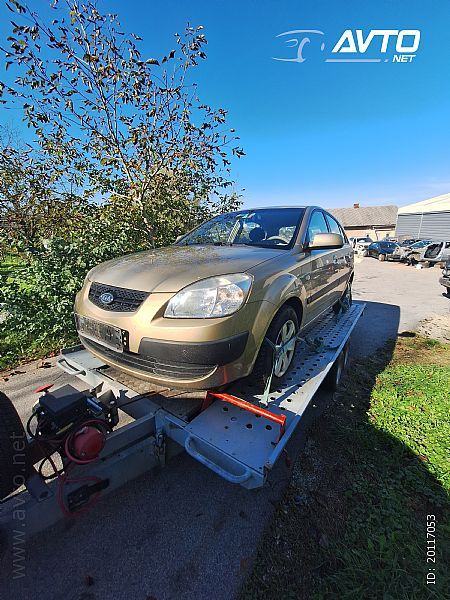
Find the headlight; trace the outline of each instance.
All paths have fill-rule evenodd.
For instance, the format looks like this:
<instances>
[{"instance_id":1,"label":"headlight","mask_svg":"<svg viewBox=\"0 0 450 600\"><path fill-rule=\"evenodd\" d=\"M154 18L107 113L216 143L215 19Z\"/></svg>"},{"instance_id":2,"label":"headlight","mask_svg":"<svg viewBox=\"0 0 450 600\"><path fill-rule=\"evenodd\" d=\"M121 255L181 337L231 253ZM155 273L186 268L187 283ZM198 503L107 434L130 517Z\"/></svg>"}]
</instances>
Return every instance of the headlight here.
<instances>
[{"instance_id":1,"label":"headlight","mask_svg":"<svg viewBox=\"0 0 450 600\"><path fill-rule=\"evenodd\" d=\"M240 273L209 278L188 286L176 294L168 303L164 316L171 318L215 318L230 315L238 310L246 300L251 286L252 277L244 273Z\"/></svg>"}]
</instances>

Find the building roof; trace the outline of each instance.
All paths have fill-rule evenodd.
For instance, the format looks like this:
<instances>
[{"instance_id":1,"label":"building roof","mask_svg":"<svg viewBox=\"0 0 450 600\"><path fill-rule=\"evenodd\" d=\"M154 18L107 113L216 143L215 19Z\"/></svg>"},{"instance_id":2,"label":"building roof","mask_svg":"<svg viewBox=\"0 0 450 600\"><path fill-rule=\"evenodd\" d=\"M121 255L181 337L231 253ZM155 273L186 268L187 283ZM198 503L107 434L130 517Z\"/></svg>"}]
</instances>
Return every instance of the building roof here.
<instances>
[{"instance_id":1,"label":"building roof","mask_svg":"<svg viewBox=\"0 0 450 600\"><path fill-rule=\"evenodd\" d=\"M420 214L434 212L443 212L450 211L450 193L448 193L435 197L402 207L398 210L398 214Z\"/></svg>"},{"instance_id":2,"label":"building roof","mask_svg":"<svg viewBox=\"0 0 450 600\"><path fill-rule=\"evenodd\" d=\"M345 227L355 227L384 226L395 226L397 215L398 207L394 205L389 205L385 206L372 206L353 208L355 207L330 209L329 212L333 214L340 222Z\"/></svg>"}]
</instances>

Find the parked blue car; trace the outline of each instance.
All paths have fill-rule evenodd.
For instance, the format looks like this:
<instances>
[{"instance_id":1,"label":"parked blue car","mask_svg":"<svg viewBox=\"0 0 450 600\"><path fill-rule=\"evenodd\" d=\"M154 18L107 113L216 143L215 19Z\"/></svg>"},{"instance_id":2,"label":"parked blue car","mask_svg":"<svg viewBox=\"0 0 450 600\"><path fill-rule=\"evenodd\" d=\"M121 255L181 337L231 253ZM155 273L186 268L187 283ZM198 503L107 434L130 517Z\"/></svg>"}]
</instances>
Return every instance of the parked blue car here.
<instances>
[{"instance_id":1,"label":"parked blue car","mask_svg":"<svg viewBox=\"0 0 450 600\"><path fill-rule=\"evenodd\" d=\"M398 244L393 242L385 241L378 241L380 242L375 242L368 246L363 256L369 256L377 258L381 261L391 259L395 260L395 257L393 256L394 252L398 246Z\"/></svg>"}]
</instances>

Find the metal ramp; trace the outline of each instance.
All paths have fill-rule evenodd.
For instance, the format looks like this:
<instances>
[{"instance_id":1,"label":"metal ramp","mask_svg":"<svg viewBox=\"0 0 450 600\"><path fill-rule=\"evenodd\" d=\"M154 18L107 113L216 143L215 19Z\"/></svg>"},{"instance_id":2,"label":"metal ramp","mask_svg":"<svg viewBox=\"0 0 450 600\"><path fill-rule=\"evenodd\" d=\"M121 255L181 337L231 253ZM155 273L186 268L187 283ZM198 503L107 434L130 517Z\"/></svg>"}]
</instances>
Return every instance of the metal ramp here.
<instances>
[{"instance_id":1,"label":"metal ramp","mask_svg":"<svg viewBox=\"0 0 450 600\"><path fill-rule=\"evenodd\" d=\"M210 447L229 456L231 460L238 461L242 464L242 476L247 475L247 479L239 482L246 487L258 487L263 484L267 471L272 468L295 429L308 405L345 345L364 308L365 304L355 303L347 312L337 317L331 314L324 318L313 330L315 336L321 340L324 349L319 352L315 351L304 342L298 344L293 366L284 379L281 386L270 394L268 408L272 413L284 414L286 418L285 433L280 437L280 428L264 418L219 400L215 402L186 426L190 448L197 440L201 447L198 452L206 455ZM229 392L255 404L260 403L262 397L255 392L250 383L238 384Z\"/></svg>"}]
</instances>

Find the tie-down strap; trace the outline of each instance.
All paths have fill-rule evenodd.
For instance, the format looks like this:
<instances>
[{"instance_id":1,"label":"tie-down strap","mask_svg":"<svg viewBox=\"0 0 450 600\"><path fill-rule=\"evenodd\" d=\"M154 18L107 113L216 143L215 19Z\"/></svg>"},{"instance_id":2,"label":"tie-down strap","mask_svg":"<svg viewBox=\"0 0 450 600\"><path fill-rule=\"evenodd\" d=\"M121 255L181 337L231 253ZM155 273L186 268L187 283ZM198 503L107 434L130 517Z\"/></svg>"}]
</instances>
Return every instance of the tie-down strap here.
<instances>
[{"instance_id":1,"label":"tie-down strap","mask_svg":"<svg viewBox=\"0 0 450 600\"><path fill-rule=\"evenodd\" d=\"M322 339L316 338L309 338L299 333L297 335L281 344L276 344L266 336L262 342L267 344L273 349L272 368L261 399L261 404L268 405L270 390L275 368L275 365L287 346L293 343L295 344L300 341L306 344L311 351L318 353L325 351L332 351L337 350L339 346L331 346L323 343ZM338 320L342 315L342 313L347 312L350 307L349 299L346 297L339 300L340 311L337 316Z\"/></svg>"}]
</instances>

